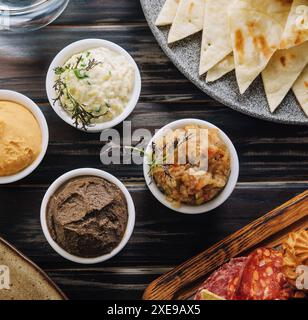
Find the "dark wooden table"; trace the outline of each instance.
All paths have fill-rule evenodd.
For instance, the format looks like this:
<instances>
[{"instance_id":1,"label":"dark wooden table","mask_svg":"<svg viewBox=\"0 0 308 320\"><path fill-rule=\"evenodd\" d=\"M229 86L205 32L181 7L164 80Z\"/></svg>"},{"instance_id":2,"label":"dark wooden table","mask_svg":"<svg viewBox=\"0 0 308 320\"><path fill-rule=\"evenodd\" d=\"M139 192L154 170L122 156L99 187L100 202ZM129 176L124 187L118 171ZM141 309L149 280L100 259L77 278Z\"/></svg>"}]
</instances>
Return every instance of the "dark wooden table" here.
<instances>
[{"instance_id":1,"label":"dark wooden table","mask_svg":"<svg viewBox=\"0 0 308 320\"><path fill-rule=\"evenodd\" d=\"M159 48L146 23L138 0L72 0L62 17L44 30L23 35L0 35L0 88L15 90L27 95L39 105L45 114L50 130L50 142L47 154L40 167L29 177L17 183L0 187L0 235L9 241L47 272L71 299L139 299L148 283L163 273L242 227L307 188L308 166L308 127L289 126L270 123L250 118L223 106L201 92L177 70ZM115 165L103 166L98 155L102 146L99 140L99 134L88 134L79 132L66 124L54 113L47 100L45 90L45 77L48 66L57 52L69 43L84 38L103 38L117 43L129 51L136 60L141 70L143 81L141 98L134 112L129 119L133 124L133 129L146 127L153 131L174 120L191 117L207 120L222 128L232 139L238 151L241 165L239 182L233 195L223 206L209 214L194 216L175 214L158 203L146 188L141 166ZM92 167L104 169L121 179L128 187L135 201L137 217L135 231L129 243L122 253L108 262L93 266L82 266L64 260L53 251L46 241L40 228L39 213L41 201L48 186L60 175L70 170L81 167Z\"/></svg>"}]
</instances>

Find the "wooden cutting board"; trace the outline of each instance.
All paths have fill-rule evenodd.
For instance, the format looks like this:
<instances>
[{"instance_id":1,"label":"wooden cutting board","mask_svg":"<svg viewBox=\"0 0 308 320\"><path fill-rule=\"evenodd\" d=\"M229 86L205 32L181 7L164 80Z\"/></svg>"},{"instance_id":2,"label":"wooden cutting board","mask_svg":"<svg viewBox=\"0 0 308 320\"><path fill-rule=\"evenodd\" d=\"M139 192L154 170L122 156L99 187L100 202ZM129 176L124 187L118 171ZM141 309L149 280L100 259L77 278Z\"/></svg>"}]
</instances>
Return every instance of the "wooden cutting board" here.
<instances>
[{"instance_id":1,"label":"wooden cutting board","mask_svg":"<svg viewBox=\"0 0 308 320\"><path fill-rule=\"evenodd\" d=\"M302 228L308 228L308 190L270 212L233 234L191 259L152 282L145 291L143 299L148 300L184 300L193 296L196 292L198 288L207 277L211 273L232 258L241 254L245 255L254 248L264 246L277 247L281 244L283 239L292 231L296 231Z\"/></svg>"}]
</instances>

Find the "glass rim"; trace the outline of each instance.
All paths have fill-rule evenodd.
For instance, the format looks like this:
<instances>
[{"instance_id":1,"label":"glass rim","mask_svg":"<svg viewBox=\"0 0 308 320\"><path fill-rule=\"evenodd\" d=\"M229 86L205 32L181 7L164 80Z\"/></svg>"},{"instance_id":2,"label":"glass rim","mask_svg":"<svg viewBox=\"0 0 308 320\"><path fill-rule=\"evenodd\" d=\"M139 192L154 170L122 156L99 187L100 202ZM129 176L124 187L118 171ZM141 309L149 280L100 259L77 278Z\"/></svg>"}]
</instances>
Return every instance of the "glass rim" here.
<instances>
[{"instance_id":1,"label":"glass rim","mask_svg":"<svg viewBox=\"0 0 308 320\"><path fill-rule=\"evenodd\" d=\"M39 2L21 7L20 8L16 7L10 8L10 6L8 5L1 5L0 3L0 10L9 12L11 14L24 14L38 10L38 8L42 8L49 4L60 0L41 0ZM63 2L66 0L62 0Z\"/></svg>"}]
</instances>

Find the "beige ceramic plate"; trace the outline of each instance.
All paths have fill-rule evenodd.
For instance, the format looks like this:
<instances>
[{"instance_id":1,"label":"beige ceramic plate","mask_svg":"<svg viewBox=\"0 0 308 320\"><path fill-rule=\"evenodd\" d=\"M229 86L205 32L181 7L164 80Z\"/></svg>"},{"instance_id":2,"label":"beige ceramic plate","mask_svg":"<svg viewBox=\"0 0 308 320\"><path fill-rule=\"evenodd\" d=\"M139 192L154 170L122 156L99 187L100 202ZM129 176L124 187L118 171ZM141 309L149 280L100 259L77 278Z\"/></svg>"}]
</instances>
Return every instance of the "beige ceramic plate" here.
<instances>
[{"instance_id":1,"label":"beige ceramic plate","mask_svg":"<svg viewBox=\"0 0 308 320\"><path fill-rule=\"evenodd\" d=\"M62 292L42 270L11 245L1 238L0 239L0 300L67 300L66 296Z\"/></svg>"}]
</instances>

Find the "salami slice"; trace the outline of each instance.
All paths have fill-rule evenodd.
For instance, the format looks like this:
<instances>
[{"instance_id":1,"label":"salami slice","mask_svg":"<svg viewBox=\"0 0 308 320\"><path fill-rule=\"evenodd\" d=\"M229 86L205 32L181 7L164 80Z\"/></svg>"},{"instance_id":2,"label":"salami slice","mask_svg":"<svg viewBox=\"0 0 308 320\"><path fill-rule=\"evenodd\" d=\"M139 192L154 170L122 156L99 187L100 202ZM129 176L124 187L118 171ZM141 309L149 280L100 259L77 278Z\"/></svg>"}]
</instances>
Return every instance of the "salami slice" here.
<instances>
[{"instance_id":1,"label":"salami slice","mask_svg":"<svg viewBox=\"0 0 308 320\"><path fill-rule=\"evenodd\" d=\"M195 297L195 300L201 300L201 290L205 289L225 299L230 300L234 299L236 293L239 285L244 267L246 263L247 259L246 257L231 259L229 263L224 264L221 268L216 271L206 280L198 291Z\"/></svg>"},{"instance_id":2,"label":"salami slice","mask_svg":"<svg viewBox=\"0 0 308 320\"><path fill-rule=\"evenodd\" d=\"M267 248L260 248L252 252L248 257L248 259L243 271L240 285L236 294L236 299L241 300L285 300L290 298L292 294L291 290L282 271L283 261L283 257L281 252Z\"/></svg>"}]
</instances>

